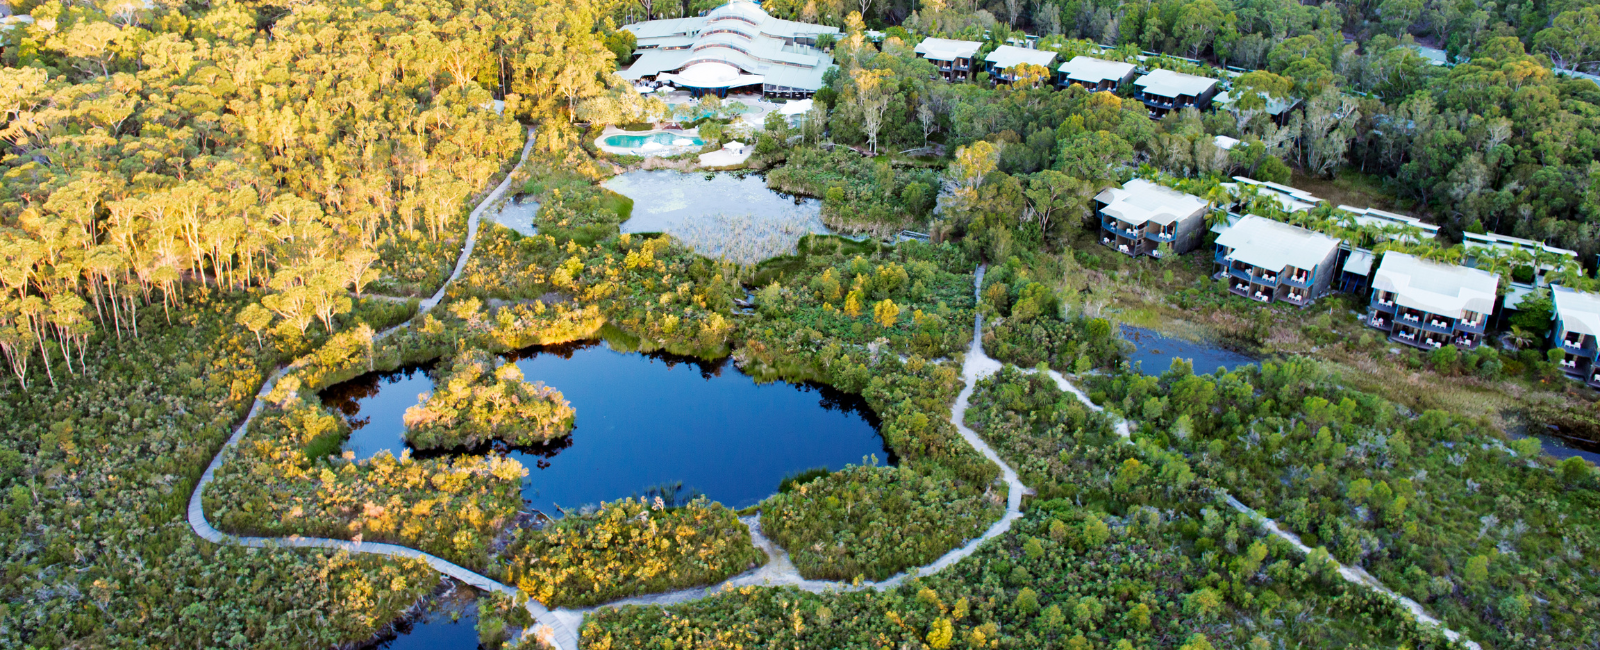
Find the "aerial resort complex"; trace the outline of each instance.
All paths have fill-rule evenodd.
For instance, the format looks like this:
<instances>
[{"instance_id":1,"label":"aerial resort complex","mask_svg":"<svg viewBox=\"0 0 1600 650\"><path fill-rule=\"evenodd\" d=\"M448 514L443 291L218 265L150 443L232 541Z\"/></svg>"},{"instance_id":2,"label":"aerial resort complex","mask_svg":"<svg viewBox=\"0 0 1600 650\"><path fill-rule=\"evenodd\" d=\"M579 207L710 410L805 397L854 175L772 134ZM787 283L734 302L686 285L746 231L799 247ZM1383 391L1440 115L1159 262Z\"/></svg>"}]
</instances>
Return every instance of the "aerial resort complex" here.
<instances>
[{"instance_id":1,"label":"aerial resort complex","mask_svg":"<svg viewBox=\"0 0 1600 650\"><path fill-rule=\"evenodd\" d=\"M1597 2L1193 0L512 0L497 2L13 0L0 11L0 650L1600 650L1600 34Z\"/></svg>"},{"instance_id":2,"label":"aerial resort complex","mask_svg":"<svg viewBox=\"0 0 1600 650\"><path fill-rule=\"evenodd\" d=\"M651 80L671 83L698 96L708 93L724 96L731 92L756 91L765 97L802 99L812 96L823 84L823 74L833 65L832 56L816 47L819 35L839 35L839 28L778 19L769 15L756 3L749 0L734 0L701 16L647 21L623 26L636 37L636 60L617 74L630 81Z\"/></svg>"}]
</instances>

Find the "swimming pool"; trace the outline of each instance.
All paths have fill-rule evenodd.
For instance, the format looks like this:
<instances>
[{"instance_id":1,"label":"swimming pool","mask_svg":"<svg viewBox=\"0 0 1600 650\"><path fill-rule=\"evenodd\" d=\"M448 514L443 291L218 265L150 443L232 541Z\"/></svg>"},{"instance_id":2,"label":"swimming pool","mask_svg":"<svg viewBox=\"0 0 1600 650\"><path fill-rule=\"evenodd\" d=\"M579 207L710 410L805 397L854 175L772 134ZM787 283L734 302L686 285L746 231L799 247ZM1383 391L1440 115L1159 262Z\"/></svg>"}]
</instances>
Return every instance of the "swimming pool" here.
<instances>
[{"instance_id":1,"label":"swimming pool","mask_svg":"<svg viewBox=\"0 0 1600 650\"><path fill-rule=\"evenodd\" d=\"M645 135L626 135L620 134L607 137L602 141L606 146L629 149L640 148L652 143L665 147L682 146L704 146L704 141L697 137L676 133L658 132Z\"/></svg>"}]
</instances>

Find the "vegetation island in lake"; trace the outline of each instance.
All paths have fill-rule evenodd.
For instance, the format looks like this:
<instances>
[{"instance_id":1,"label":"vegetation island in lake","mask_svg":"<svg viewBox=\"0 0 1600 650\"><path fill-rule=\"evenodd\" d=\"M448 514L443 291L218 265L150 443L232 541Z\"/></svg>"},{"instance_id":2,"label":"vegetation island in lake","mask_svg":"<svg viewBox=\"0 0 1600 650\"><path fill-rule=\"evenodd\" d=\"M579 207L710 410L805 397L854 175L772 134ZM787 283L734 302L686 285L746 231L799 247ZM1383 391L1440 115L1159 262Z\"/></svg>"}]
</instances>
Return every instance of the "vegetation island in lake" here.
<instances>
[{"instance_id":1,"label":"vegetation island in lake","mask_svg":"<svg viewBox=\"0 0 1600 650\"><path fill-rule=\"evenodd\" d=\"M1227 0L503 0L17 1L0 15L0 648L689 648L1178 650L1352 648L1515 650L1600 647L1600 6L1581 3Z\"/></svg>"}]
</instances>

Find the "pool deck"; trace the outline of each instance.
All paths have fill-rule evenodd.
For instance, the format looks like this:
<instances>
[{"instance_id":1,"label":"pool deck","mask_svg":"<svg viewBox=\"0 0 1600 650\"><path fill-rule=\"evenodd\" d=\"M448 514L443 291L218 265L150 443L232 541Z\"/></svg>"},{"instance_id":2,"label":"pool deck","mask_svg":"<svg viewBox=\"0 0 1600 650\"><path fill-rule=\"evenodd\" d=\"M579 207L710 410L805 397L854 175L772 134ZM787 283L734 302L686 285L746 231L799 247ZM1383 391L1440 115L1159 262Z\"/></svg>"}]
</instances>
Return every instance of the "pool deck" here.
<instances>
[{"instance_id":1,"label":"pool deck","mask_svg":"<svg viewBox=\"0 0 1600 650\"><path fill-rule=\"evenodd\" d=\"M616 147L605 144L605 140L611 136L620 135L645 137L657 133L665 133L687 137L698 137L698 129L653 129L649 131L627 131L614 126L607 126L594 143L601 151L617 155L658 156L676 155L695 151L705 145L675 146L667 146L657 149L653 149L648 153L644 152L642 147L628 148Z\"/></svg>"}]
</instances>

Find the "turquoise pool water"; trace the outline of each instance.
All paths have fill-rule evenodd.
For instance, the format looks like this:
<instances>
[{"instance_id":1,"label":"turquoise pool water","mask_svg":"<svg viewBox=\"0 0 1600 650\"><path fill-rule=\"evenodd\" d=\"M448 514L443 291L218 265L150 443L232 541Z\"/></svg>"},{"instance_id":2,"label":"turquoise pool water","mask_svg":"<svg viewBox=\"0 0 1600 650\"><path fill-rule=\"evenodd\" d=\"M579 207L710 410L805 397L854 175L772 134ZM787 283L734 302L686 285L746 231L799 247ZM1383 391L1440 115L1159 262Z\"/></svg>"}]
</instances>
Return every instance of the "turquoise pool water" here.
<instances>
[{"instance_id":1,"label":"turquoise pool water","mask_svg":"<svg viewBox=\"0 0 1600 650\"><path fill-rule=\"evenodd\" d=\"M686 140L694 146L704 146L704 141L697 137L680 134L659 132L646 135L613 135L604 139L604 144L611 147L622 148L638 148L652 142L668 147L676 146L679 141Z\"/></svg>"}]
</instances>

